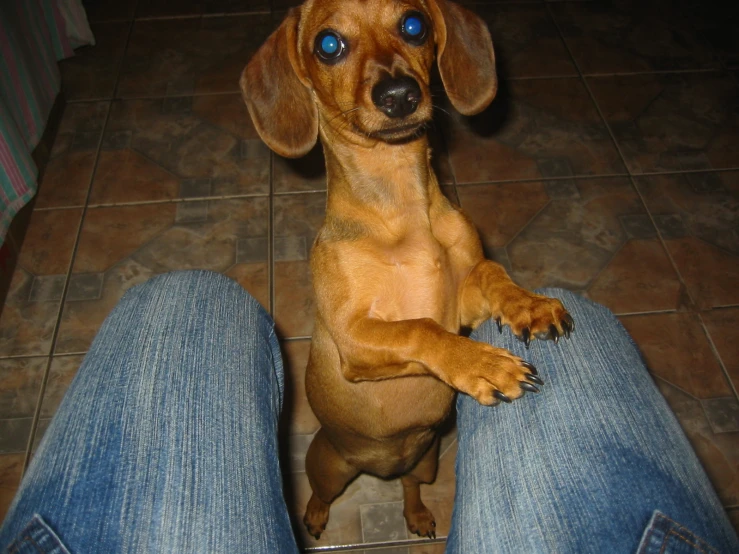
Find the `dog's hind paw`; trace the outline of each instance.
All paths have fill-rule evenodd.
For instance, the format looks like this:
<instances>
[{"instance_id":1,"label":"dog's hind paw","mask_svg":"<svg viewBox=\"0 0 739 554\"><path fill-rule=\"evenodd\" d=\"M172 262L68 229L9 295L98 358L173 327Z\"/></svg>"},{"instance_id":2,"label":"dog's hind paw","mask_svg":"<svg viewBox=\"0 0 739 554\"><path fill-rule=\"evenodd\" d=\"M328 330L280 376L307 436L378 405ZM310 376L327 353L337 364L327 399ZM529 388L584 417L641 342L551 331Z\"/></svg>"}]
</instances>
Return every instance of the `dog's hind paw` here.
<instances>
[{"instance_id":1,"label":"dog's hind paw","mask_svg":"<svg viewBox=\"0 0 739 554\"><path fill-rule=\"evenodd\" d=\"M308 533L316 539L320 539L321 534L325 531L329 516L330 505L323 502L313 494L309 502L303 520Z\"/></svg>"},{"instance_id":2,"label":"dog's hind paw","mask_svg":"<svg viewBox=\"0 0 739 554\"><path fill-rule=\"evenodd\" d=\"M423 505L421 510L404 514L409 531L419 536L431 538L436 538L436 523L433 515L430 510Z\"/></svg>"}]
</instances>

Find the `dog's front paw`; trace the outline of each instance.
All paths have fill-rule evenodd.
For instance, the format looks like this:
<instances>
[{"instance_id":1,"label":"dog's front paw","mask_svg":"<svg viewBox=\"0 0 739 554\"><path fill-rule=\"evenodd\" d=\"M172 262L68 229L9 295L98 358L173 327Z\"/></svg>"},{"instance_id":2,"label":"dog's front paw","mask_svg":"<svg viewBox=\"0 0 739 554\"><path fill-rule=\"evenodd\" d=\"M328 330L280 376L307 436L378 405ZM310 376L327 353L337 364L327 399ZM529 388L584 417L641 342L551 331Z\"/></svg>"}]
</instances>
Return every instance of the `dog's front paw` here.
<instances>
[{"instance_id":1,"label":"dog's front paw","mask_svg":"<svg viewBox=\"0 0 739 554\"><path fill-rule=\"evenodd\" d=\"M536 385L544 385L534 366L506 350L482 343L472 342L465 348L454 352L456 364L450 374L450 384L457 390L471 396L484 405L495 405L501 402L509 403L529 392L540 392Z\"/></svg>"},{"instance_id":2,"label":"dog's front paw","mask_svg":"<svg viewBox=\"0 0 739 554\"><path fill-rule=\"evenodd\" d=\"M525 343L528 348L532 338L557 341L562 336L569 338L575 327L574 320L558 299L535 294L520 288L516 293L506 300L499 313L493 315L500 332L504 325L509 325L516 336Z\"/></svg>"}]
</instances>

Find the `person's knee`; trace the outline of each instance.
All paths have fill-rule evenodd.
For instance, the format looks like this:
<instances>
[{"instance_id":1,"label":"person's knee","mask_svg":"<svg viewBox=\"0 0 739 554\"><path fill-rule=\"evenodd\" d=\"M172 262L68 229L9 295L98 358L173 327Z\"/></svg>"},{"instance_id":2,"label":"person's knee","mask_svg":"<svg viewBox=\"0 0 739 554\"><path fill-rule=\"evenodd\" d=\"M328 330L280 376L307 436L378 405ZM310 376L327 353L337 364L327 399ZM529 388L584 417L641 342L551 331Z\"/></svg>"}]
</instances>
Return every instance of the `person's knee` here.
<instances>
[{"instance_id":1,"label":"person's knee","mask_svg":"<svg viewBox=\"0 0 739 554\"><path fill-rule=\"evenodd\" d=\"M264 310L258 302L238 283L225 275L207 270L181 270L158 275L128 290L120 302L119 308L132 305L148 309L157 305L163 307L181 306L185 309L192 309L194 304L206 311L219 306L238 304L250 311L260 312Z\"/></svg>"}]
</instances>

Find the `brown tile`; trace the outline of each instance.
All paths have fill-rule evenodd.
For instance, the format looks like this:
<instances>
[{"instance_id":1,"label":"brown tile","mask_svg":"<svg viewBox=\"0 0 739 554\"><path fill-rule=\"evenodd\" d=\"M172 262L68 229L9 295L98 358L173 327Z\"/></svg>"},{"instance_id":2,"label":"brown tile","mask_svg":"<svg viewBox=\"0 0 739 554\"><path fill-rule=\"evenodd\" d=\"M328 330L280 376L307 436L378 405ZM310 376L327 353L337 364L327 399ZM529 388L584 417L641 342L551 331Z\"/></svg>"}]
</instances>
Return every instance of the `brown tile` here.
<instances>
[{"instance_id":1,"label":"brown tile","mask_svg":"<svg viewBox=\"0 0 739 554\"><path fill-rule=\"evenodd\" d=\"M141 206L102 208L94 208L87 211L81 234L73 271L75 273L94 273L103 272L132 254L155 237L173 225L178 205L173 204L156 204Z\"/></svg>"},{"instance_id":2,"label":"brown tile","mask_svg":"<svg viewBox=\"0 0 739 554\"><path fill-rule=\"evenodd\" d=\"M682 74L661 74L603 77L589 77L588 82L603 113L612 130L631 172L638 173L692 169L719 169L737 167L739 158L739 114L739 87L727 76L717 73L686 73Z\"/></svg>"},{"instance_id":3,"label":"brown tile","mask_svg":"<svg viewBox=\"0 0 739 554\"><path fill-rule=\"evenodd\" d=\"M311 336L313 329L313 321L315 313L310 267L307 261L297 262L275 262L274 266L275 298L275 316L276 326L279 336L286 338Z\"/></svg>"},{"instance_id":4,"label":"brown tile","mask_svg":"<svg viewBox=\"0 0 739 554\"><path fill-rule=\"evenodd\" d=\"M730 308L701 313L701 317L734 386L739 389L739 308Z\"/></svg>"},{"instance_id":5,"label":"brown tile","mask_svg":"<svg viewBox=\"0 0 739 554\"><path fill-rule=\"evenodd\" d=\"M639 2L628 1L614 3L592 2L559 2L551 4L551 10L558 23L569 48L583 73L591 74L716 68L716 64L710 50L679 9L658 9Z\"/></svg>"},{"instance_id":6,"label":"brown tile","mask_svg":"<svg viewBox=\"0 0 739 554\"><path fill-rule=\"evenodd\" d=\"M37 211L33 214L10 286L0 320L0 356L31 356L48 354L63 292L65 279L72 257L72 253L82 213L80 209Z\"/></svg>"},{"instance_id":7,"label":"brown tile","mask_svg":"<svg viewBox=\"0 0 739 554\"><path fill-rule=\"evenodd\" d=\"M446 542L433 542L435 543L422 544L415 546L409 547L409 554L444 554L446 546Z\"/></svg>"},{"instance_id":8,"label":"brown tile","mask_svg":"<svg viewBox=\"0 0 739 554\"><path fill-rule=\"evenodd\" d=\"M243 262L238 260L239 243L254 238L265 238L267 231L268 205L264 198L126 206L88 209L71 278L81 281L78 299L68 298L63 311L56 353L85 352L104 319L126 290L157 274L184 269L206 269L224 273L229 272L264 303L267 298L266 250L261 258Z\"/></svg>"},{"instance_id":9,"label":"brown tile","mask_svg":"<svg viewBox=\"0 0 739 554\"><path fill-rule=\"evenodd\" d=\"M482 240L486 253L490 258L495 249L507 246L514 237L519 234L544 206L550 201L542 182L526 182L456 187L462 208L471 218L476 226Z\"/></svg>"},{"instance_id":10,"label":"brown tile","mask_svg":"<svg viewBox=\"0 0 739 554\"><path fill-rule=\"evenodd\" d=\"M588 296L595 301L605 305L618 314L680 309L688 302L675 271L658 239L632 239L627 241L610 262L595 279L588 289Z\"/></svg>"},{"instance_id":11,"label":"brown tile","mask_svg":"<svg viewBox=\"0 0 739 554\"><path fill-rule=\"evenodd\" d=\"M202 15L204 8L204 0L139 0L136 9L136 18L191 16Z\"/></svg>"},{"instance_id":12,"label":"brown tile","mask_svg":"<svg viewBox=\"0 0 739 554\"><path fill-rule=\"evenodd\" d=\"M463 118L454 112L448 132L449 155L458 184L492 181L626 173L616 149L582 82L578 79L539 79L502 82L497 96L489 108L479 115L471 118Z\"/></svg>"},{"instance_id":13,"label":"brown tile","mask_svg":"<svg viewBox=\"0 0 739 554\"><path fill-rule=\"evenodd\" d=\"M269 11L271 7L271 0L204 0L205 9L205 13L211 14L226 13L237 13L256 12Z\"/></svg>"},{"instance_id":14,"label":"brown tile","mask_svg":"<svg viewBox=\"0 0 739 554\"><path fill-rule=\"evenodd\" d=\"M731 397L717 398L705 400L701 402L708 420L714 433L718 434L723 433L739 433L739 403L735 397Z\"/></svg>"},{"instance_id":15,"label":"brown tile","mask_svg":"<svg viewBox=\"0 0 739 554\"><path fill-rule=\"evenodd\" d=\"M101 152L93 193L89 201L94 204L119 203L130 201L147 201L172 199L179 196L180 180L135 151L125 149Z\"/></svg>"},{"instance_id":16,"label":"brown tile","mask_svg":"<svg viewBox=\"0 0 739 554\"><path fill-rule=\"evenodd\" d=\"M136 5L139 0L83 0L83 5L87 14L88 18L91 22L124 19L132 19L135 11Z\"/></svg>"},{"instance_id":17,"label":"brown tile","mask_svg":"<svg viewBox=\"0 0 739 554\"><path fill-rule=\"evenodd\" d=\"M712 50L717 59L727 67L739 67L739 38L736 33L736 26L739 16L739 12L736 5L732 3L726 4L711 2L687 2L687 9L688 15L702 38Z\"/></svg>"},{"instance_id":18,"label":"brown tile","mask_svg":"<svg viewBox=\"0 0 739 554\"><path fill-rule=\"evenodd\" d=\"M223 273L236 281L245 289L268 311L270 303L269 298L269 281L268 270L265 257L265 261L252 263L238 263Z\"/></svg>"},{"instance_id":19,"label":"brown tile","mask_svg":"<svg viewBox=\"0 0 739 554\"><path fill-rule=\"evenodd\" d=\"M732 391L712 350L698 317L691 313L672 313L670 314L656 314L622 317L621 321L638 345L645 358L649 371L698 399L713 399L731 395Z\"/></svg>"},{"instance_id":20,"label":"brown tile","mask_svg":"<svg viewBox=\"0 0 739 554\"><path fill-rule=\"evenodd\" d=\"M97 44L80 47L75 52L75 56L59 62L64 92L68 100L97 99L109 98L113 97L120 64L124 54L131 24L127 22L103 22L90 24Z\"/></svg>"},{"instance_id":21,"label":"brown tile","mask_svg":"<svg viewBox=\"0 0 739 554\"><path fill-rule=\"evenodd\" d=\"M714 173L692 173L676 175L664 175L635 178L635 183L643 198L650 213L654 215L658 225L665 221L664 228L659 228L665 239L674 239L692 236L733 254L739 255L739 236L734 232L739 215L739 172L730 171Z\"/></svg>"},{"instance_id":22,"label":"brown tile","mask_svg":"<svg viewBox=\"0 0 739 554\"><path fill-rule=\"evenodd\" d=\"M41 208L52 207L76 207L83 206L85 202L92 175L96 154L95 150L68 152L51 160L48 165L40 187L40 193L37 206Z\"/></svg>"},{"instance_id":23,"label":"brown tile","mask_svg":"<svg viewBox=\"0 0 739 554\"><path fill-rule=\"evenodd\" d=\"M54 416L61 402L85 357L77 354L72 356L59 356L52 359L48 378L41 407L40 417L44 419L49 419Z\"/></svg>"},{"instance_id":24,"label":"brown tile","mask_svg":"<svg viewBox=\"0 0 739 554\"><path fill-rule=\"evenodd\" d=\"M55 289L47 298L37 302L31 295L35 284L44 279L37 279L21 267L16 267L0 320L0 356L28 356L49 355L53 333L59 310L62 294L64 276L58 276L61 283L49 288Z\"/></svg>"},{"instance_id":25,"label":"brown tile","mask_svg":"<svg viewBox=\"0 0 739 554\"><path fill-rule=\"evenodd\" d=\"M25 452L27 448L31 430L32 422L31 416L26 418L6 419L0 419L0 454L19 454Z\"/></svg>"},{"instance_id":26,"label":"brown tile","mask_svg":"<svg viewBox=\"0 0 739 554\"><path fill-rule=\"evenodd\" d=\"M239 76L249 58L264 41L274 27L269 15L240 16L141 21L135 22L122 67L117 94L124 97L139 96L197 94L238 91Z\"/></svg>"},{"instance_id":27,"label":"brown tile","mask_svg":"<svg viewBox=\"0 0 739 554\"><path fill-rule=\"evenodd\" d=\"M24 466L25 454L6 454L0 456L0 521L4 520L13 499L20 484Z\"/></svg>"},{"instance_id":28,"label":"brown tile","mask_svg":"<svg viewBox=\"0 0 739 554\"><path fill-rule=\"evenodd\" d=\"M715 488L724 506L735 506L739 501L739 433L714 434L710 427L699 402L664 381L657 380L657 384L679 421Z\"/></svg>"},{"instance_id":29,"label":"brown tile","mask_svg":"<svg viewBox=\"0 0 739 554\"><path fill-rule=\"evenodd\" d=\"M739 535L739 509L735 508L727 511L729 518L736 533Z\"/></svg>"},{"instance_id":30,"label":"brown tile","mask_svg":"<svg viewBox=\"0 0 739 554\"><path fill-rule=\"evenodd\" d=\"M738 303L739 297L733 285L739 277L737 266L739 259L739 238L735 232L736 222L739 217L739 172L721 172L641 177L635 180L649 210L654 216L661 233L687 285L692 298L701 308Z\"/></svg>"},{"instance_id":31,"label":"brown tile","mask_svg":"<svg viewBox=\"0 0 739 554\"><path fill-rule=\"evenodd\" d=\"M284 158L273 153L273 181L274 191L278 193L289 192L321 191L326 190L326 181L325 160L320 142L304 157L293 159Z\"/></svg>"},{"instance_id":32,"label":"brown tile","mask_svg":"<svg viewBox=\"0 0 739 554\"><path fill-rule=\"evenodd\" d=\"M44 357L34 358L10 359L0 360L0 419L5 419L25 417L33 417L35 412L41 386L47 366L48 359Z\"/></svg>"},{"instance_id":33,"label":"brown tile","mask_svg":"<svg viewBox=\"0 0 739 554\"><path fill-rule=\"evenodd\" d=\"M362 529L363 543L374 543L378 542L404 540L408 538L408 534L403 515L403 501L379 503L364 504L360 506L360 514Z\"/></svg>"},{"instance_id":34,"label":"brown tile","mask_svg":"<svg viewBox=\"0 0 739 554\"><path fill-rule=\"evenodd\" d=\"M44 275L65 274L68 270L82 212L80 209L63 209L59 210L36 211L32 216L19 257L19 264L28 271L36 275Z\"/></svg>"},{"instance_id":35,"label":"brown tile","mask_svg":"<svg viewBox=\"0 0 739 554\"><path fill-rule=\"evenodd\" d=\"M278 331L282 337L308 336L312 334L314 307L309 260L281 261L275 260L274 268L275 298L275 318ZM325 193L307 194L276 196L274 202L274 226L275 240L281 238L300 239L308 248L312 244L325 216Z\"/></svg>"},{"instance_id":36,"label":"brown tile","mask_svg":"<svg viewBox=\"0 0 739 554\"><path fill-rule=\"evenodd\" d=\"M287 341L282 344L282 348L286 379L286 386L282 417L286 420L284 423L289 434L311 435L319 429L320 425L311 409L306 396L305 387L305 374L311 341L305 340L299 341Z\"/></svg>"},{"instance_id":37,"label":"brown tile","mask_svg":"<svg viewBox=\"0 0 739 554\"><path fill-rule=\"evenodd\" d=\"M668 249L675 262L693 300L700 309L720 306L733 305L739 303L739 292L735 286L739 280L739 266L737 262L737 256L696 238L690 237L665 241Z\"/></svg>"},{"instance_id":38,"label":"brown tile","mask_svg":"<svg viewBox=\"0 0 739 554\"><path fill-rule=\"evenodd\" d=\"M574 66L556 27L543 4L520 4L479 5L472 7L473 11L487 23L494 43L496 62L496 68L499 78L539 77L552 76L573 76L578 74Z\"/></svg>"},{"instance_id":39,"label":"brown tile","mask_svg":"<svg viewBox=\"0 0 739 554\"><path fill-rule=\"evenodd\" d=\"M136 16L140 18L157 17L189 16L207 14L260 12L270 10L270 0L139 0Z\"/></svg>"},{"instance_id":40,"label":"brown tile","mask_svg":"<svg viewBox=\"0 0 739 554\"><path fill-rule=\"evenodd\" d=\"M108 111L109 102L75 102L66 105L53 146L50 159L39 184L39 191L35 206L39 208L52 208L84 205L91 180L96 154Z\"/></svg>"},{"instance_id":41,"label":"brown tile","mask_svg":"<svg viewBox=\"0 0 739 554\"><path fill-rule=\"evenodd\" d=\"M515 237L506 247L515 282L532 289L548 286L559 286L574 290L585 290L630 239L656 238L656 233L638 195L627 178L606 178L600 179L559 180L546 183L545 188L550 200ZM530 202L528 198L521 202Z\"/></svg>"},{"instance_id":42,"label":"brown tile","mask_svg":"<svg viewBox=\"0 0 739 554\"><path fill-rule=\"evenodd\" d=\"M248 194L266 194L269 189L269 157L267 149L258 141L244 104L239 95L216 95L212 96L117 101L113 103L90 199L91 204L102 204Z\"/></svg>"}]
</instances>

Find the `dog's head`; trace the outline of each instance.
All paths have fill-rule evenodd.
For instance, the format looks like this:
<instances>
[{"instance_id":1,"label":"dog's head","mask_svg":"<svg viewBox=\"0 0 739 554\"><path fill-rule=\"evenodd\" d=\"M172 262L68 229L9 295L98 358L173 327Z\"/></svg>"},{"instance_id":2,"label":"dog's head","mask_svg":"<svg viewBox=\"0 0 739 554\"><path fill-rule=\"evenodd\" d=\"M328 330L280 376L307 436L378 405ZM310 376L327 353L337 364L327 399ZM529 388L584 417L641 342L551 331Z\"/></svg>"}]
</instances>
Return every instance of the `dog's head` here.
<instances>
[{"instance_id":1,"label":"dog's head","mask_svg":"<svg viewBox=\"0 0 739 554\"><path fill-rule=\"evenodd\" d=\"M240 84L248 109L260 136L278 154L289 157L303 156L317 141L319 122L352 142L401 142L417 135L432 116L432 100L429 85L431 69L435 58L448 97L456 109L467 116L478 113L492 101L497 89L493 48L487 27L477 16L448 0L309 0L291 12L253 57L242 74Z\"/></svg>"}]
</instances>

